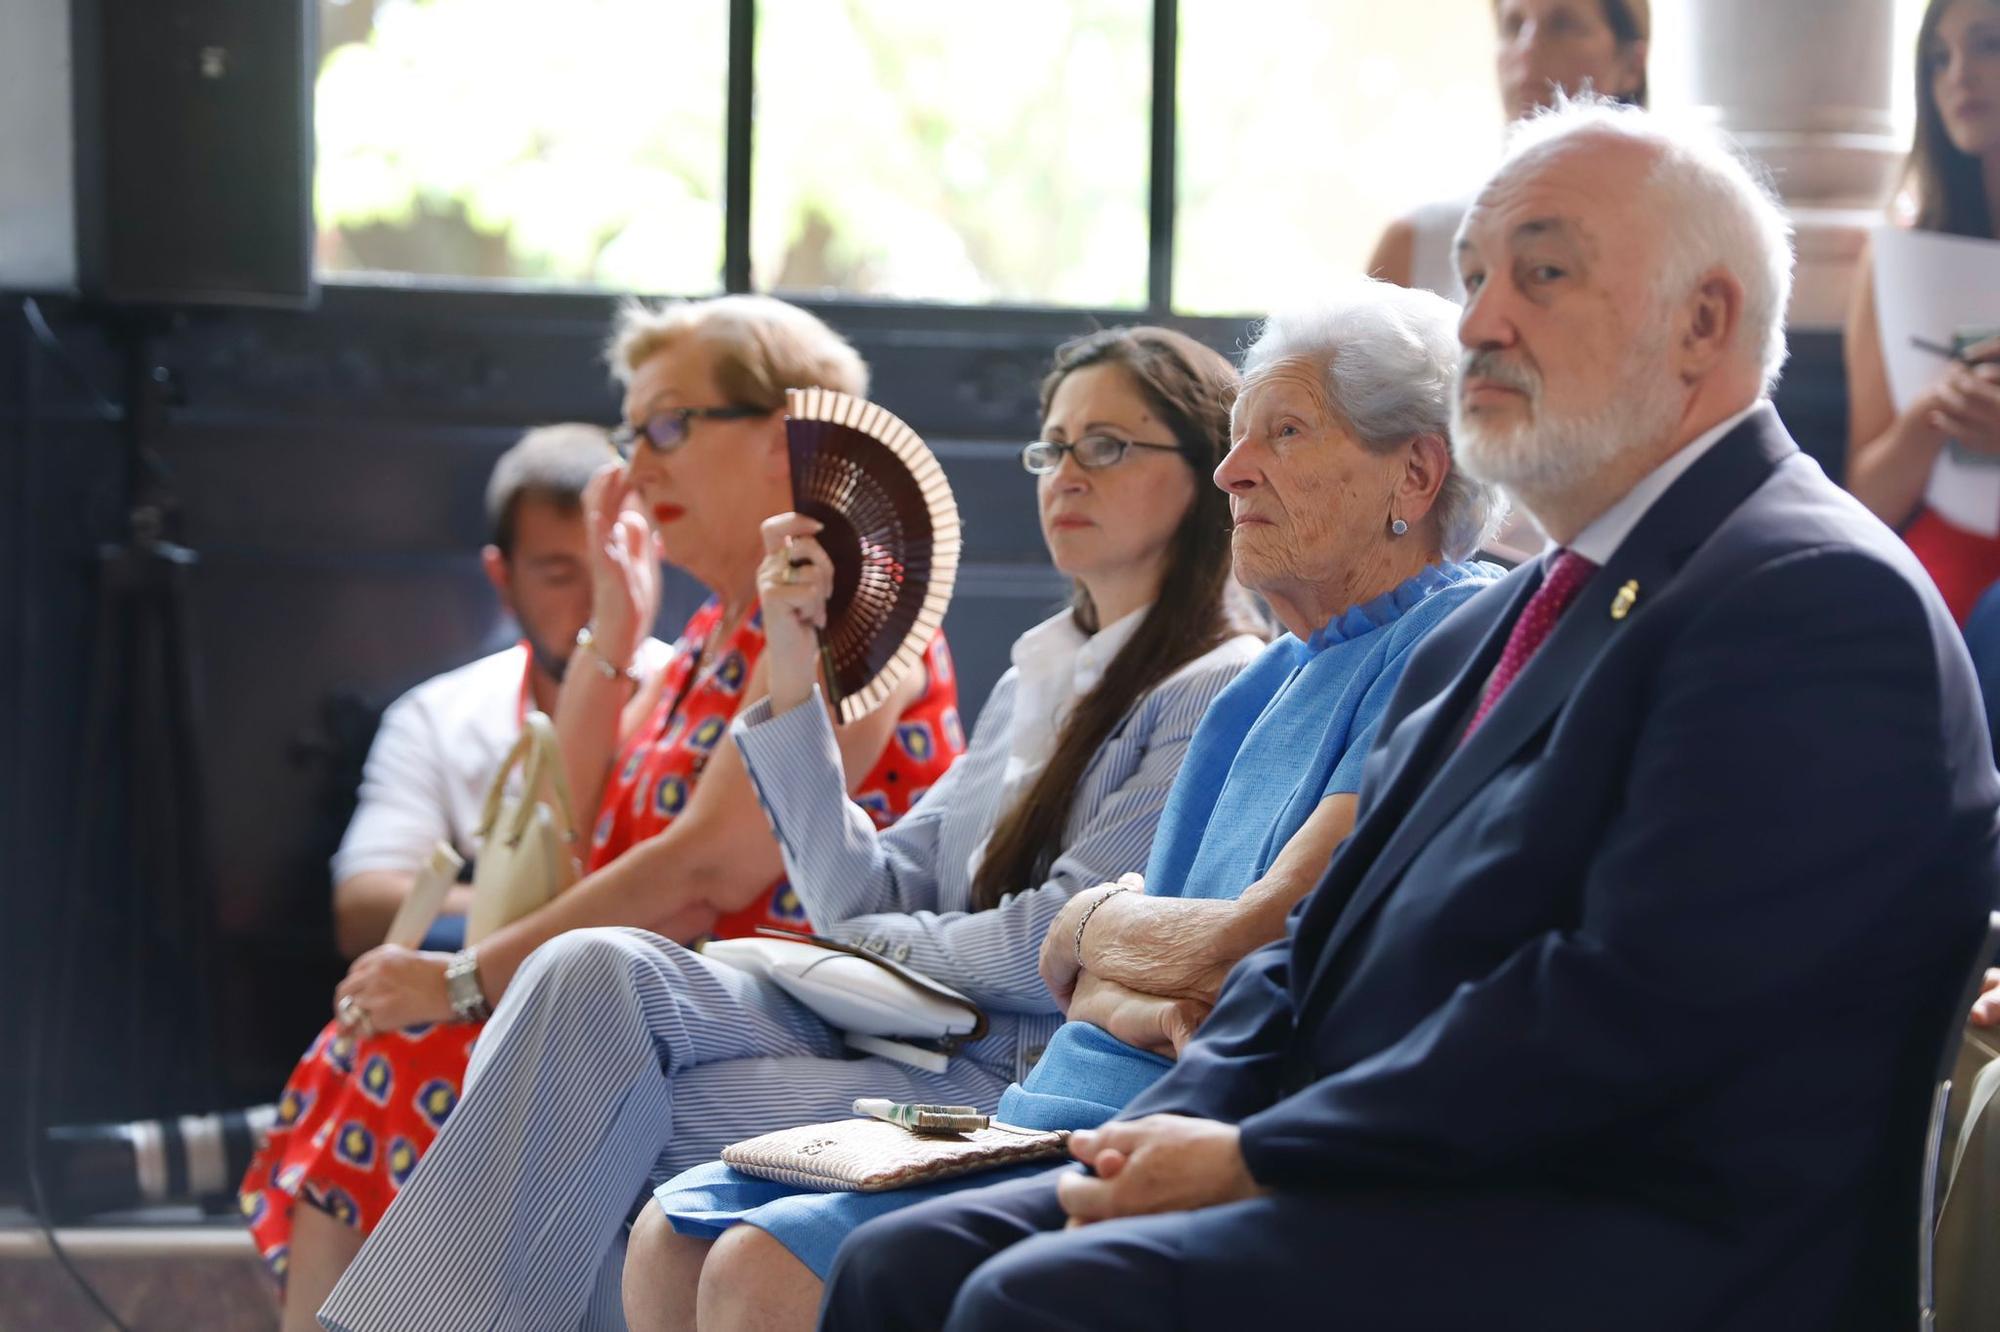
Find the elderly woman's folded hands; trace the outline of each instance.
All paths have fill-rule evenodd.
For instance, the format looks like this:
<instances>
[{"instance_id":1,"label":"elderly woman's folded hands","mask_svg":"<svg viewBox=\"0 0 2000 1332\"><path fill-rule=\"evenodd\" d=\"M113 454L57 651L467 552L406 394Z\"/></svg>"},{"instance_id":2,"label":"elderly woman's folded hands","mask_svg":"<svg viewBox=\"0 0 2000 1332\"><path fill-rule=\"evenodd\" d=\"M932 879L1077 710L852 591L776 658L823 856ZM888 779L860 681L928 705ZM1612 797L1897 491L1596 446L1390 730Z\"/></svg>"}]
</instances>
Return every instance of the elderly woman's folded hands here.
<instances>
[{"instance_id":1,"label":"elderly woman's folded hands","mask_svg":"<svg viewBox=\"0 0 2000 1332\"><path fill-rule=\"evenodd\" d=\"M1175 1059L1207 1016L1231 967L1253 944L1245 938L1243 914L1236 901L1153 897L1145 894L1143 877L1129 873L1115 883L1100 885L1072 898L1045 938L1040 958L1041 975L1071 1020L1089 1023L1134 1047Z\"/></svg>"},{"instance_id":2,"label":"elderly woman's folded hands","mask_svg":"<svg viewBox=\"0 0 2000 1332\"><path fill-rule=\"evenodd\" d=\"M1090 1023L1129 1045L1176 1060L1210 1010L1211 1004L1200 999L1171 997L1142 992L1086 971L1079 975L1066 1012L1070 1020Z\"/></svg>"},{"instance_id":3,"label":"elderly woman's folded hands","mask_svg":"<svg viewBox=\"0 0 2000 1332\"><path fill-rule=\"evenodd\" d=\"M1086 972L1142 994L1199 1001L1205 1007L1213 1003L1230 968L1259 941L1245 937L1245 913L1235 900L1154 897L1145 894L1143 876L1128 873L1115 883L1100 885L1072 897L1045 937L1040 956L1040 972L1049 989L1072 1019L1081 1017L1069 1006L1080 976Z\"/></svg>"}]
</instances>

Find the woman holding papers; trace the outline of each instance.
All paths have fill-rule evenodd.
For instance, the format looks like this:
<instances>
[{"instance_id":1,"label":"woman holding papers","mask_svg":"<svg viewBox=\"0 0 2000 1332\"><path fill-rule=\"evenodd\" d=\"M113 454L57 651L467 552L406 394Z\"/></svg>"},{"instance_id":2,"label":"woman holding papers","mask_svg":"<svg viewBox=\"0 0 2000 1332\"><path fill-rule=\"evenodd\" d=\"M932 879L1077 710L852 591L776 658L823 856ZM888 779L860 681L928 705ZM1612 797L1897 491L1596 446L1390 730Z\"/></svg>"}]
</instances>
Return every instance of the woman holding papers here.
<instances>
[{"instance_id":1,"label":"woman holding papers","mask_svg":"<svg viewBox=\"0 0 2000 1332\"><path fill-rule=\"evenodd\" d=\"M1939 283L1922 292L1890 285L1889 245L1916 239L1891 235L1860 265L1846 329L1846 359L1850 398L1849 489L1873 511L1902 532L1962 624L1981 595L2000 579L2000 335L2000 301L1969 325L1947 312L1936 329L1890 313L1903 302L1950 296ZM1918 122L1908 168L1911 231L1992 242L2000 203L2000 0L1932 0L1922 22L1918 44ZM1980 259L2000 270L2000 246L1955 246L1950 261L1965 280ZM1932 363L1917 375L1891 375L1894 359L1915 355ZM1904 380L1917 386L1897 393Z\"/></svg>"}]
</instances>

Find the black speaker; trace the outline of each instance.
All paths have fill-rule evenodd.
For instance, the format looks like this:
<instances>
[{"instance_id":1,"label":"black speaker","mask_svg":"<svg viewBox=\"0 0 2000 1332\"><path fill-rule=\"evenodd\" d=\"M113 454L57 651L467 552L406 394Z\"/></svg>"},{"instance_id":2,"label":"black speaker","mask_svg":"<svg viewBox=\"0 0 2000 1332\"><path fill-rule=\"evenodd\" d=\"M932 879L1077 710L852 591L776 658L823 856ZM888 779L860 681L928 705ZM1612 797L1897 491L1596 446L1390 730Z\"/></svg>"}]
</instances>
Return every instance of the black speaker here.
<instances>
[{"instance_id":1,"label":"black speaker","mask_svg":"<svg viewBox=\"0 0 2000 1332\"><path fill-rule=\"evenodd\" d=\"M308 306L313 303L312 86L315 24L312 0L71 0L79 283L85 296L114 303Z\"/></svg>"}]
</instances>

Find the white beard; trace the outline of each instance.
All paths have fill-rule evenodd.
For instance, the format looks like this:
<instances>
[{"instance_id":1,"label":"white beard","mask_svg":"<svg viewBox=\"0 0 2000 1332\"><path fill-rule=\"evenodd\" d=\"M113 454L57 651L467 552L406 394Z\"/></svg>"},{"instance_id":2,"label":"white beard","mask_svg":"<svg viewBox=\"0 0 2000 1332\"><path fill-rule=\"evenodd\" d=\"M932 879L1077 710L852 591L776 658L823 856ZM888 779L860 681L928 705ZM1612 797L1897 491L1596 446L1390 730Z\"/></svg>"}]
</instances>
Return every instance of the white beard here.
<instances>
[{"instance_id":1,"label":"white beard","mask_svg":"<svg viewBox=\"0 0 2000 1332\"><path fill-rule=\"evenodd\" d=\"M1587 486L1590 479L1628 453L1649 449L1674 429L1683 409L1683 392L1664 368L1666 335L1663 330L1634 345L1620 369L1617 382L1593 410L1563 416L1548 412L1542 405L1541 384L1533 372L1506 366L1490 376L1524 391L1532 414L1525 424L1500 429L1465 411L1462 398L1454 394L1452 428L1456 460L1473 478L1515 494L1532 514L1539 498L1568 496Z\"/></svg>"}]
</instances>

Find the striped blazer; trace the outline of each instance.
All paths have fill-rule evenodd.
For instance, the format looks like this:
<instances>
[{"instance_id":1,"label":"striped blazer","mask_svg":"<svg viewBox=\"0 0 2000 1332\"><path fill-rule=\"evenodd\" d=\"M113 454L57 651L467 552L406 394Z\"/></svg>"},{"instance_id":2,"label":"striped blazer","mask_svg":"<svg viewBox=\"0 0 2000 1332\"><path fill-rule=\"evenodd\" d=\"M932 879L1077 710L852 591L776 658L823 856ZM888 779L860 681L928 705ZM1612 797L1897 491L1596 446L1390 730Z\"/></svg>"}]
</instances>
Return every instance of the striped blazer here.
<instances>
[{"instance_id":1,"label":"striped blazer","mask_svg":"<svg viewBox=\"0 0 2000 1332\"><path fill-rule=\"evenodd\" d=\"M961 1054L1013 1079L1023 1077L1064 1017L1039 977L1038 958L1043 938L1068 899L1078 891L1144 869L1157 823L1199 720L1215 696L1264 650L1262 641L1246 634L1229 640L1164 680L1131 706L1084 773L1057 857L1046 881L984 912L971 911L972 859L997 823L1018 676L1011 668L996 684L957 763L895 825L881 833L845 795L835 736L825 708L816 701L774 718L765 699L739 713L732 731L781 845L790 882L817 930L891 957L963 992L988 1011L991 1030Z\"/></svg>"}]
</instances>

